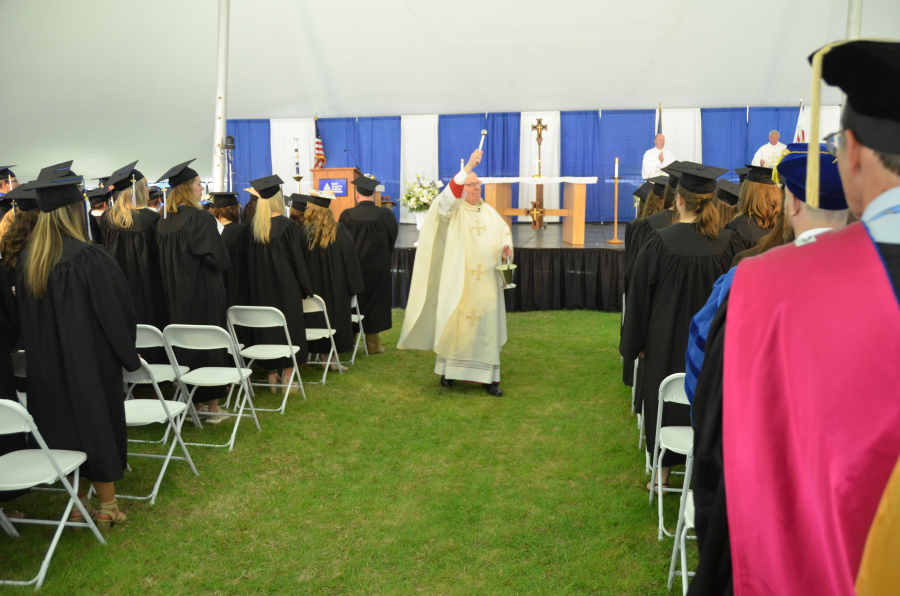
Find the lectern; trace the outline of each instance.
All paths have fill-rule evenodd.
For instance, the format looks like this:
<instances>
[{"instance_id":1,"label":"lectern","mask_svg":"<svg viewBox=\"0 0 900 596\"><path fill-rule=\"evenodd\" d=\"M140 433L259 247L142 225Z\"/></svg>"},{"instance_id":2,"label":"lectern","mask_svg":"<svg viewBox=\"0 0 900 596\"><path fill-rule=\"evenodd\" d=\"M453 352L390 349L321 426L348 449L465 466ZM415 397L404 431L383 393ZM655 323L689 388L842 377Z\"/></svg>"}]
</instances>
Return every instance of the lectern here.
<instances>
[{"instance_id":1,"label":"lectern","mask_svg":"<svg viewBox=\"0 0 900 596\"><path fill-rule=\"evenodd\" d=\"M339 218L342 211L355 206L355 192L351 182L362 174L354 167L346 168L331 168L313 169L313 188L319 191L332 192L336 197L331 206L335 219Z\"/></svg>"}]
</instances>

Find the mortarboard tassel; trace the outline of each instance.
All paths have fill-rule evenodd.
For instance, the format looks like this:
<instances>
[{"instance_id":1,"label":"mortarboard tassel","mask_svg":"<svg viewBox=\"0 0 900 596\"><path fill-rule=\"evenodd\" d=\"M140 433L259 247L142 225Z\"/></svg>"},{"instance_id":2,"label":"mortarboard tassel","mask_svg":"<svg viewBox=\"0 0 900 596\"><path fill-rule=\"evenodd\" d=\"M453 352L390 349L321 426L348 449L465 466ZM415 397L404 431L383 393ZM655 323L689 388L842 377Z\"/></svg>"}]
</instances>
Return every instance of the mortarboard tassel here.
<instances>
[{"instance_id":1,"label":"mortarboard tassel","mask_svg":"<svg viewBox=\"0 0 900 596\"><path fill-rule=\"evenodd\" d=\"M162 206L163 210L163 218L165 219L167 218L166 197L167 199L166 193L166 189L164 186L162 190L163 192Z\"/></svg>"},{"instance_id":2,"label":"mortarboard tassel","mask_svg":"<svg viewBox=\"0 0 900 596\"><path fill-rule=\"evenodd\" d=\"M14 216L14 218L17 214L17 203L14 199L12 202L12 208Z\"/></svg>"},{"instance_id":3,"label":"mortarboard tassel","mask_svg":"<svg viewBox=\"0 0 900 596\"><path fill-rule=\"evenodd\" d=\"M132 170L132 198L131 196L132 202L132 207L136 208L136 183L134 175Z\"/></svg>"},{"instance_id":4,"label":"mortarboard tassel","mask_svg":"<svg viewBox=\"0 0 900 596\"><path fill-rule=\"evenodd\" d=\"M88 218L92 216L91 215L89 200L86 194L87 193L83 193L84 199L83 205L84 205L85 218L86 232L87 238L89 242L93 242L90 223Z\"/></svg>"}]
</instances>

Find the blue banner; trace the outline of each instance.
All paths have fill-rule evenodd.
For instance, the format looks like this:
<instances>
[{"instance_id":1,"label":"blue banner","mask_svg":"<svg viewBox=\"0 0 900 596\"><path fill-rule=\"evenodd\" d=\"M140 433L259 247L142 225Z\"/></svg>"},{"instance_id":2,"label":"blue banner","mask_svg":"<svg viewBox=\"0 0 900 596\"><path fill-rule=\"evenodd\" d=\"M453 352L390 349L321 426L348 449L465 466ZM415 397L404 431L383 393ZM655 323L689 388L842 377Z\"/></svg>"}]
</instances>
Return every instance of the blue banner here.
<instances>
[{"instance_id":1,"label":"blue banner","mask_svg":"<svg viewBox=\"0 0 900 596\"><path fill-rule=\"evenodd\" d=\"M347 187L348 179L319 179L319 191L329 192L333 194L337 197L343 197L347 196Z\"/></svg>"}]
</instances>

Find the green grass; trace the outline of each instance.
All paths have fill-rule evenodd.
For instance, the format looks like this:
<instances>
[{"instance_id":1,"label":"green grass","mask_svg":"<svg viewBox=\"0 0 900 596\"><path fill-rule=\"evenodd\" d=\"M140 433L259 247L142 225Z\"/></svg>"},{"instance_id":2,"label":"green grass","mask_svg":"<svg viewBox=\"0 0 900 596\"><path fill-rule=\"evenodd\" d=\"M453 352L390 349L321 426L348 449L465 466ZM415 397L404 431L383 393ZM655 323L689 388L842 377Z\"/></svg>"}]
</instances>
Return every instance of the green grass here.
<instances>
[{"instance_id":1,"label":"green grass","mask_svg":"<svg viewBox=\"0 0 900 596\"><path fill-rule=\"evenodd\" d=\"M105 594L664 594L672 540L656 540L656 507L650 508L628 388L622 384L618 344L618 315L583 311L510 314L508 318L509 341L501 356L504 398L490 398L480 387L464 384L448 391L439 386L432 353L395 350L404 311L394 310L394 330L386 335L387 354L357 359L357 365L345 375L329 374L327 386L307 386L308 400L291 397L286 414L260 413L261 433L244 420L233 452L195 447L191 451L201 475L194 478L184 463L172 462L154 507L145 502L120 501L129 521L111 532L104 548L87 532L64 531L43 589L46 595ZM52 534L49 528L18 526L23 536L17 541L0 532L0 578L33 577ZM35 516L59 516L64 498L55 494L33 492L4 507ZM131 458L134 470L116 485L121 492L150 492L160 462ZM228 422L201 430L185 426L185 440L225 441L233 426ZM668 526L674 525L678 498L666 498ZM256 403L268 408L281 399L267 396ZM304 367L304 378L313 379L317 373ZM158 437L157 429L133 437Z\"/></svg>"}]
</instances>

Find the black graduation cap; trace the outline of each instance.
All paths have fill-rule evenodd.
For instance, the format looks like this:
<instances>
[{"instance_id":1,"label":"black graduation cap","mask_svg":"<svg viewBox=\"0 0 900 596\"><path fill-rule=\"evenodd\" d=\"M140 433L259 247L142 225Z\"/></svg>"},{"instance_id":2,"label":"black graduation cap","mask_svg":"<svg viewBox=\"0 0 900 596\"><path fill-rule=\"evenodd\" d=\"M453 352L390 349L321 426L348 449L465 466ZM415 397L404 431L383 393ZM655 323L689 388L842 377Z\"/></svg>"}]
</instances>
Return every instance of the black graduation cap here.
<instances>
[{"instance_id":1,"label":"black graduation cap","mask_svg":"<svg viewBox=\"0 0 900 596\"><path fill-rule=\"evenodd\" d=\"M68 161L43 168L39 174L37 180L47 180L57 178L76 176L70 169L74 160L70 160Z\"/></svg>"},{"instance_id":2,"label":"black graduation cap","mask_svg":"<svg viewBox=\"0 0 900 596\"><path fill-rule=\"evenodd\" d=\"M688 191L700 194L707 194L713 192L716 187L716 179L728 171L727 169L689 162L679 162L678 164L670 167L682 173L677 186Z\"/></svg>"},{"instance_id":3,"label":"black graduation cap","mask_svg":"<svg viewBox=\"0 0 900 596\"><path fill-rule=\"evenodd\" d=\"M37 208L36 194L30 182L19 186L8 193L0 197L0 202L9 202L14 203L17 209L23 211L29 211Z\"/></svg>"},{"instance_id":4,"label":"black graduation cap","mask_svg":"<svg viewBox=\"0 0 900 596\"><path fill-rule=\"evenodd\" d=\"M351 182L356 186L359 193L364 196L372 196L374 193L377 186L381 184L381 182L372 177L365 175L361 175Z\"/></svg>"},{"instance_id":5,"label":"black graduation cap","mask_svg":"<svg viewBox=\"0 0 900 596\"><path fill-rule=\"evenodd\" d=\"M272 197L281 190L280 185L284 183L279 176L275 174L251 181L250 184L259 194L260 198L267 199Z\"/></svg>"},{"instance_id":6,"label":"black graduation cap","mask_svg":"<svg viewBox=\"0 0 900 596\"><path fill-rule=\"evenodd\" d=\"M139 162L136 161L116 171L107 179L106 186L112 185L115 191L121 192L127 189L132 183L132 177L136 182L145 177L142 173L133 167Z\"/></svg>"},{"instance_id":7,"label":"black graduation cap","mask_svg":"<svg viewBox=\"0 0 900 596\"><path fill-rule=\"evenodd\" d=\"M772 173L773 169L771 167L748 165L749 171L745 177L746 181L756 182L761 184L774 185L775 183L772 178Z\"/></svg>"},{"instance_id":8,"label":"black graduation cap","mask_svg":"<svg viewBox=\"0 0 900 596\"><path fill-rule=\"evenodd\" d=\"M154 200L162 198L163 194L164 194L161 188L154 186L148 188L149 194L149 199Z\"/></svg>"},{"instance_id":9,"label":"black graduation cap","mask_svg":"<svg viewBox=\"0 0 900 596\"><path fill-rule=\"evenodd\" d=\"M657 196L662 197L665 191L665 188L671 178L672 179L677 180L677 177L671 176L658 176L648 180L647 183L652 183L652 187L653 191Z\"/></svg>"},{"instance_id":10,"label":"black graduation cap","mask_svg":"<svg viewBox=\"0 0 900 596\"><path fill-rule=\"evenodd\" d=\"M14 178L16 177L15 173L10 169L16 165L10 165L8 166L0 166L0 178L5 179L10 178Z\"/></svg>"},{"instance_id":11,"label":"black graduation cap","mask_svg":"<svg viewBox=\"0 0 900 596\"><path fill-rule=\"evenodd\" d=\"M172 167L154 183L158 184L167 179L171 188L174 188L199 176L196 171L187 166L197 159L195 158Z\"/></svg>"},{"instance_id":12,"label":"black graduation cap","mask_svg":"<svg viewBox=\"0 0 900 596\"><path fill-rule=\"evenodd\" d=\"M108 181L110 178L110 176L106 176L98 178L94 179L97 180L99 186L107 187L109 186Z\"/></svg>"},{"instance_id":13,"label":"black graduation cap","mask_svg":"<svg viewBox=\"0 0 900 596\"><path fill-rule=\"evenodd\" d=\"M107 187L103 186L87 192L86 194L92 207L94 207L108 201L112 198L112 192Z\"/></svg>"},{"instance_id":14,"label":"black graduation cap","mask_svg":"<svg viewBox=\"0 0 900 596\"><path fill-rule=\"evenodd\" d=\"M330 208L334 197L330 195L320 194L310 195L309 194L307 202L324 208Z\"/></svg>"},{"instance_id":15,"label":"black graduation cap","mask_svg":"<svg viewBox=\"0 0 900 596\"><path fill-rule=\"evenodd\" d=\"M721 200L732 206L736 205L739 199L741 186L728 180L722 179L718 179L716 185L716 196Z\"/></svg>"},{"instance_id":16,"label":"black graduation cap","mask_svg":"<svg viewBox=\"0 0 900 596\"><path fill-rule=\"evenodd\" d=\"M237 198L238 192L224 192L212 192L208 195L212 197L211 208L223 208L240 205Z\"/></svg>"},{"instance_id":17,"label":"black graduation cap","mask_svg":"<svg viewBox=\"0 0 900 596\"><path fill-rule=\"evenodd\" d=\"M822 78L829 84L840 88L847 94L847 101L842 112L841 125L843 129L852 131L863 145L876 151L891 154L900 154L900 51L900 42L856 40L833 46L822 58ZM812 64L814 54L808 58Z\"/></svg>"},{"instance_id":18,"label":"black graduation cap","mask_svg":"<svg viewBox=\"0 0 900 596\"><path fill-rule=\"evenodd\" d=\"M312 198L309 196L296 193L292 193L285 201L285 205L300 211L306 210L308 201Z\"/></svg>"},{"instance_id":19,"label":"black graduation cap","mask_svg":"<svg viewBox=\"0 0 900 596\"><path fill-rule=\"evenodd\" d=\"M750 169L745 167L746 168L735 168L733 171L738 175L740 183L743 183L746 178L748 173L749 173Z\"/></svg>"},{"instance_id":20,"label":"black graduation cap","mask_svg":"<svg viewBox=\"0 0 900 596\"><path fill-rule=\"evenodd\" d=\"M38 207L43 212L50 212L62 207L84 200L84 196L79 186L83 181L82 176L75 176L45 180L37 180L29 183L29 187L35 189Z\"/></svg>"},{"instance_id":21,"label":"black graduation cap","mask_svg":"<svg viewBox=\"0 0 900 596\"><path fill-rule=\"evenodd\" d=\"M640 187L633 192L633 196L637 196L643 204L646 200L646 199L650 192L653 188L654 184L648 181Z\"/></svg>"}]
</instances>

